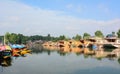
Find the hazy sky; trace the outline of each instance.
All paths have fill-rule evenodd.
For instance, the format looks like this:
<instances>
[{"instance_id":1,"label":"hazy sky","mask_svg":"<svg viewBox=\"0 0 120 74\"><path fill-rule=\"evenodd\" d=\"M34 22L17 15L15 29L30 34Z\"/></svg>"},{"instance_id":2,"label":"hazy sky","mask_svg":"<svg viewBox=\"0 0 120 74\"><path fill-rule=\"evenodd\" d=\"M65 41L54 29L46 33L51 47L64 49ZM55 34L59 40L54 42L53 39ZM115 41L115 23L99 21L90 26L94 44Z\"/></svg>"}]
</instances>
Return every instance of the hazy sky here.
<instances>
[{"instance_id":1,"label":"hazy sky","mask_svg":"<svg viewBox=\"0 0 120 74\"><path fill-rule=\"evenodd\" d=\"M36 34L40 35L44 35L51 34L52 36L56 36L63 35L63 34L67 36L73 36L77 34L81 34L81 35L85 32L89 33L92 35L94 35L94 33L96 30L100 30L105 34L111 33L113 31L117 32L119 28L120 30L120 0L0 0L0 35L4 35L6 32L15 33L20 33L26 35L36 35Z\"/></svg>"}]
</instances>

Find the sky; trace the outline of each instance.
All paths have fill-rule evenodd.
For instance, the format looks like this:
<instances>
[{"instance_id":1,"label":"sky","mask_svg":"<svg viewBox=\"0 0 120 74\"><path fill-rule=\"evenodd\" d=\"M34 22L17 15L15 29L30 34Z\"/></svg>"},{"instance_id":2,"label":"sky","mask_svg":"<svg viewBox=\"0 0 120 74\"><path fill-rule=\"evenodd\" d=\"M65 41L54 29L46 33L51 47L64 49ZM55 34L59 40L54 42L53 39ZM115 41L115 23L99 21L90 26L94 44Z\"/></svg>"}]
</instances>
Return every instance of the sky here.
<instances>
[{"instance_id":1,"label":"sky","mask_svg":"<svg viewBox=\"0 0 120 74\"><path fill-rule=\"evenodd\" d=\"M0 0L0 35L4 35L6 32L15 33L20 33L26 35L46 35L51 34L49 35L55 36L64 35L70 37L74 36L77 34L83 35L86 32L92 35L94 35L94 32L98 30L101 30L105 35L110 33L114 31L117 32L120 27L120 4L120 0Z\"/></svg>"}]
</instances>

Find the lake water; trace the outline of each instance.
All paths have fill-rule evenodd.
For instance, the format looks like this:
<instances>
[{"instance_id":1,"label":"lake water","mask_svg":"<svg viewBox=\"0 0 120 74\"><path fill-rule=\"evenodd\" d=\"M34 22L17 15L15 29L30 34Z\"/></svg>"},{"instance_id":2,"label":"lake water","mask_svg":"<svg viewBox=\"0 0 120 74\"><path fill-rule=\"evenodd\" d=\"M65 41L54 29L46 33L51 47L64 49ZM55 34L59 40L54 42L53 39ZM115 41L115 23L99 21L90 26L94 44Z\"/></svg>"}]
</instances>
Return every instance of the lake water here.
<instances>
[{"instance_id":1,"label":"lake water","mask_svg":"<svg viewBox=\"0 0 120 74\"><path fill-rule=\"evenodd\" d=\"M105 58L99 59L93 58L93 57L82 54L70 53L61 53L57 51L51 51L47 50L45 51L41 51L38 53L27 54L27 56L25 57L21 57L23 56L19 57L15 58L16 57L12 57L12 59L7 62L9 65L5 67L4 66L0 66L0 74L120 74L120 64L118 60L118 59L114 58L116 59Z\"/></svg>"}]
</instances>

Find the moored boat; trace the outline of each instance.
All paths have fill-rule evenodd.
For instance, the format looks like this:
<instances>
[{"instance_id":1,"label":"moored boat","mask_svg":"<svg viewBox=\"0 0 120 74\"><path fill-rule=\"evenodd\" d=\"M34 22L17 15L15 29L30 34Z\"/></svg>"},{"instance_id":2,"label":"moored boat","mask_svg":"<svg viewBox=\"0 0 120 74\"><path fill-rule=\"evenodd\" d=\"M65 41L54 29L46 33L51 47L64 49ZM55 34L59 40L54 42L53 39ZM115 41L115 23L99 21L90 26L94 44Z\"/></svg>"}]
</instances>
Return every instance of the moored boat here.
<instances>
[{"instance_id":1,"label":"moored boat","mask_svg":"<svg viewBox=\"0 0 120 74\"><path fill-rule=\"evenodd\" d=\"M10 46L6 45L2 45L4 46L0 46L0 56L3 58L7 58L11 57L11 50Z\"/></svg>"}]
</instances>

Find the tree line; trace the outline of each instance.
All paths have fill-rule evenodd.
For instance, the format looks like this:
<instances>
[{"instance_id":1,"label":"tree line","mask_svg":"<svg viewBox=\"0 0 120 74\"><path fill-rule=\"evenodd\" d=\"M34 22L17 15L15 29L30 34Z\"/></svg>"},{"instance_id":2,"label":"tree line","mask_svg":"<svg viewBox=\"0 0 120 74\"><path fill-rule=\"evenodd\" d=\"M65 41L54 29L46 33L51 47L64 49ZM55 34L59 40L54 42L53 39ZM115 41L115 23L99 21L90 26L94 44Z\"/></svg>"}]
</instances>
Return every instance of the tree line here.
<instances>
[{"instance_id":1,"label":"tree line","mask_svg":"<svg viewBox=\"0 0 120 74\"><path fill-rule=\"evenodd\" d=\"M32 41L32 42L37 40L48 41L54 41L55 42L61 40L68 40L72 39L77 40L83 39L87 39L92 36L88 33L84 33L83 36L82 36L78 34L77 35L72 37L73 38L66 37L65 35L61 35L58 37L54 37L49 34L47 36L37 35L30 36L26 36L22 34L10 33L8 32L4 35L6 36L0 36L0 42L4 41L3 38L5 38L5 43L20 44L26 44L27 41ZM105 37L103 33L101 32L103 31L98 30L94 33L96 37L99 37L104 38ZM112 32L112 34L114 34L115 36L115 33L118 37L119 39L120 37L120 30L119 28L118 32L114 33L116 32Z\"/></svg>"}]
</instances>

